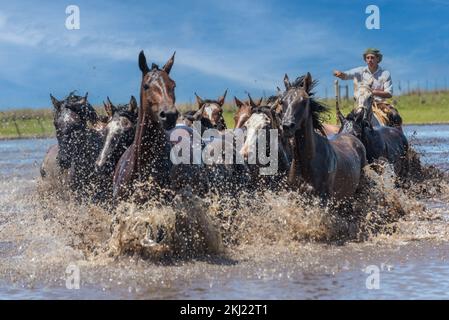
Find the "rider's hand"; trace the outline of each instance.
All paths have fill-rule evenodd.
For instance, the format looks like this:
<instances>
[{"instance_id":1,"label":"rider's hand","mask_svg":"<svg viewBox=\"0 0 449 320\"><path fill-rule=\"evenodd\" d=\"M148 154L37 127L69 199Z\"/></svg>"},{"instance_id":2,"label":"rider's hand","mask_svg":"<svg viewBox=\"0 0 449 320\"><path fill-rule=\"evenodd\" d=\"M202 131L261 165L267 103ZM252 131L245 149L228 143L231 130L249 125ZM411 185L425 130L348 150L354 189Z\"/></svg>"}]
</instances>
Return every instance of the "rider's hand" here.
<instances>
[{"instance_id":1,"label":"rider's hand","mask_svg":"<svg viewBox=\"0 0 449 320\"><path fill-rule=\"evenodd\" d=\"M344 75L344 73L340 71L336 70L334 70L333 73L333 75L341 79L343 79Z\"/></svg>"}]
</instances>

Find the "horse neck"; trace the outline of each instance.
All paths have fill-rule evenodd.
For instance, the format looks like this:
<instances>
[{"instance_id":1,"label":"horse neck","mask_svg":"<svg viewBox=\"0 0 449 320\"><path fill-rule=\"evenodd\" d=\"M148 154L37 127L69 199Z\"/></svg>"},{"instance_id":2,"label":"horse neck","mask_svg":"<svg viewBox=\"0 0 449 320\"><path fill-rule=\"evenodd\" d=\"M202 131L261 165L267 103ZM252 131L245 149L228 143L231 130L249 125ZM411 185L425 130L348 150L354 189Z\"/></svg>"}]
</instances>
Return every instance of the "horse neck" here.
<instances>
[{"instance_id":1,"label":"horse neck","mask_svg":"<svg viewBox=\"0 0 449 320\"><path fill-rule=\"evenodd\" d=\"M135 136L133 143L135 146L135 158L137 162L137 171L140 172L149 166L151 166L158 162L165 154L165 149L167 145L165 132L152 110L152 106L146 98L145 100L142 92L141 95L141 108L139 108L139 113Z\"/></svg>"},{"instance_id":2,"label":"horse neck","mask_svg":"<svg viewBox=\"0 0 449 320\"><path fill-rule=\"evenodd\" d=\"M306 179L310 175L311 171L312 163L316 153L316 134L313 127L313 123L310 110L304 125L300 129L296 131L294 136L293 153L293 159L291 169L290 175L295 175L299 167L302 176Z\"/></svg>"},{"instance_id":3,"label":"horse neck","mask_svg":"<svg viewBox=\"0 0 449 320\"><path fill-rule=\"evenodd\" d=\"M93 129L87 127L78 132L75 139L76 143L77 153L78 155L73 163L76 171L79 170L90 170L93 166L95 161L101 149L102 145L102 139L100 133Z\"/></svg>"}]
</instances>

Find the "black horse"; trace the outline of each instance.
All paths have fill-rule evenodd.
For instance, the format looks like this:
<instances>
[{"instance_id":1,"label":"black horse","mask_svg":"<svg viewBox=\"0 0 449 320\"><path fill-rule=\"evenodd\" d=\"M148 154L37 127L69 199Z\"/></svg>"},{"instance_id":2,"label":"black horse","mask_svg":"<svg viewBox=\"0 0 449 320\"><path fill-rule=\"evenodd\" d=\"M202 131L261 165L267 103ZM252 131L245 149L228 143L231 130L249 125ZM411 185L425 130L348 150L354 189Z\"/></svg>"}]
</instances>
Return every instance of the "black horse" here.
<instances>
[{"instance_id":1,"label":"black horse","mask_svg":"<svg viewBox=\"0 0 449 320\"><path fill-rule=\"evenodd\" d=\"M408 173L409 168L408 163L407 156L409 145L407 139L402 131L401 127L379 126L374 126L366 119L370 119L372 115L365 116L364 113L369 111L357 112L353 110L345 118L339 109L337 109L337 115L341 124L340 133L348 133L353 135L360 139L365 146L368 163L372 163L376 160L380 159L384 159L393 165L395 173L400 177L405 177Z\"/></svg>"},{"instance_id":2,"label":"black horse","mask_svg":"<svg viewBox=\"0 0 449 320\"><path fill-rule=\"evenodd\" d=\"M57 163L60 169L65 170L69 170L69 185L78 200L100 200L104 198L103 194L104 190L103 180L94 170L95 161L101 149L103 139L101 130L94 128L98 126L99 119L94 109L87 100L87 92L84 97L75 95L72 91L68 97L60 101L50 95L52 103L55 109L54 118L54 124L56 131L56 137L58 142Z\"/></svg>"}]
</instances>

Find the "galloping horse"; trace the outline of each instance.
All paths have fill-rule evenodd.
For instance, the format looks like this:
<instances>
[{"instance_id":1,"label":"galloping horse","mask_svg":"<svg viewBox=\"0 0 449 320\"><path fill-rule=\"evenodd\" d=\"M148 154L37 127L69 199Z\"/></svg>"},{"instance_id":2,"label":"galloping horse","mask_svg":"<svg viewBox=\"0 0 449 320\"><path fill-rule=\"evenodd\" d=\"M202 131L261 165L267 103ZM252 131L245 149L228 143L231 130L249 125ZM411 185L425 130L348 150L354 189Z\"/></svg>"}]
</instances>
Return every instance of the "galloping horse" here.
<instances>
[{"instance_id":1,"label":"galloping horse","mask_svg":"<svg viewBox=\"0 0 449 320\"><path fill-rule=\"evenodd\" d=\"M145 55L142 50L139 55L139 67L142 73L142 77L140 93L140 104L137 127L133 142L121 157L116 167L113 185L113 195L115 199L123 199L133 193L136 182L147 184L151 178L156 186L163 188L168 186L171 165L170 156L170 147L166 137L165 129L170 129L175 124L178 113L175 107L175 82L168 76L174 63L174 54L161 69L153 63L151 69L148 67ZM144 189L138 201L143 202L151 195Z\"/></svg>"},{"instance_id":2,"label":"galloping horse","mask_svg":"<svg viewBox=\"0 0 449 320\"><path fill-rule=\"evenodd\" d=\"M104 130L104 142L103 147L96 161L96 170L98 171L110 173L112 174L118 161L126 149L130 146L134 139L136 128L138 113L138 107L137 102L134 96L131 96L129 104L119 105L115 106L108 97L106 104L104 101L104 107L108 116L108 120Z\"/></svg>"},{"instance_id":3,"label":"galloping horse","mask_svg":"<svg viewBox=\"0 0 449 320\"><path fill-rule=\"evenodd\" d=\"M65 100L59 101L51 95L51 99L55 109L54 122L58 144L57 151L56 162L60 169L65 170L70 169L69 180L69 184L71 189L76 192L77 197L82 199L91 198L98 200L103 198L104 186L100 177L95 173L94 166L95 160L102 146L102 134L101 129L104 125L100 125L98 117L94 109L87 100L87 94L83 97L75 95L72 92ZM52 148L50 154L54 154L56 149ZM44 160L44 164L48 161Z\"/></svg>"},{"instance_id":4,"label":"galloping horse","mask_svg":"<svg viewBox=\"0 0 449 320\"><path fill-rule=\"evenodd\" d=\"M293 186L298 186L298 177L313 187L315 192L323 198L344 199L353 196L359 184L363 168L366 163L366 153L365 148L359 140L350 134L337 134L330 140L324 135L320 117L323 112L327 112L327 107L314 100L312 91L314 84L311 76L308 72L299 83L303 84L298 86L287 83L287 89L282 98L283 110L283 116L282 120L283 132L292 142L293 157L288 179L289 183Z\"/></svg>"}]
</instances>

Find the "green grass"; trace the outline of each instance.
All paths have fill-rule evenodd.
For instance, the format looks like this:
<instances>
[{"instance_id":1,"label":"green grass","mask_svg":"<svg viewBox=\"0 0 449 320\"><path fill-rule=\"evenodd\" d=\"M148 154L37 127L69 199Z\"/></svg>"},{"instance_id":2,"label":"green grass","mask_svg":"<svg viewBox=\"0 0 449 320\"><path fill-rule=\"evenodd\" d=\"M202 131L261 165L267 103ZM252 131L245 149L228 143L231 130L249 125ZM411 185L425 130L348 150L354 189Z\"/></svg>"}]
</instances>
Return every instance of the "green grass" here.
<instances>
[{"instance_id":1,"label":"green grass","mask_svg":"<svg viewBox=\"0 0 449 320\"><path fill-rule=\"evenodd\" d=\"M395 105L399 111L403 119L405 124L420 124L443 123L449 123L449 91L444 91L440 92L415 92L411 94L395 97ZM43 137L54 136L53 113L52 109L24 109L2 112L0 112L0 138L19 138ZM235 110L235 106L226 103L224 115L228 128L234 128L234 123L233 117ZM335 100L330 99L324 101L331 109L326 122L332 124L336 124L335 115ZM341 107L344 114L348 113L352 107L352 101L343 101ZM196 105L188 104L183 104L178 107L182 110L197 109ZM103 108L96 108L100 113L104 114Z\"/></svg>"}]
</instances>

